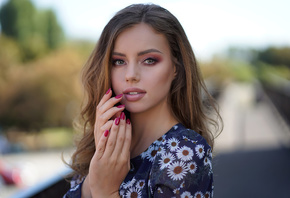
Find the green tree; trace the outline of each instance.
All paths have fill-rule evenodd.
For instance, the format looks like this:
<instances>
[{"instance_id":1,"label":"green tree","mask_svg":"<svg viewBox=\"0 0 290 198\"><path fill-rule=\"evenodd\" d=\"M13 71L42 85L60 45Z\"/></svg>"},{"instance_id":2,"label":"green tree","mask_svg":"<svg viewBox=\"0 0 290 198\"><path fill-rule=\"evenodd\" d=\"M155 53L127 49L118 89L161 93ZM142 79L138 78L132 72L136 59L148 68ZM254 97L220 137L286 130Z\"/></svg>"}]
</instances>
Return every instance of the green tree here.
<instances>
[{"instance_id":1,"label":"green tree","mask_svg":"<svg viewBox=\"0 0 290 198\"><path fill-rule=\"evenodd\" d=\"M45 42L48 49L53 50L59 47L62 42L64 39L64 35L61 27L58 23L55 13L50 9L42 11L40 11L38 12L38 16L36 22L38 29L37 33L43 38L45 39L44 43Z\"/></svg>"},{"instance_id":2,"label":"green tree","mask_svg":"<svg viewBox=\"0 0 290 198\"><path fill-rule=\"evenodd\" d=\"M44 54L49 51L57 48L61 43L64 39L64 35L62 29L58 23L55 13L51 10L38 11L35 7L30 0L9 0L0 10L0 21L3 34L16 40L19 45L23 55L22 57L23 61L31 60L36 58Z\"/></svg>"},{"instance_id":3,"label":"green tree","mask_svg":"<svg viewBox=\"0 0 290 198\"><path fill-rule=\"evenodd\" d=\"M289 67L290 69L290 47L283 47L279 48L275 47L271 47L259 52L257 57L258 61L261 61L268 64L275 65L284 65Z\"/></svg>"},{"instance_id":4,"label":"green tree","mask_svg":"<svg viewBox=\"0 0 290 198\"><path fill-rule=\"evenodd\" d=\"M10 0L1 8L0 13L0 19L2 30L2 32L6 35L16 39L18 42L22 43L24 42L26 38L31 36L34 30L34 25L33 23L36 10L32 3L28 0Z\"/></svg>"}]
</instances>

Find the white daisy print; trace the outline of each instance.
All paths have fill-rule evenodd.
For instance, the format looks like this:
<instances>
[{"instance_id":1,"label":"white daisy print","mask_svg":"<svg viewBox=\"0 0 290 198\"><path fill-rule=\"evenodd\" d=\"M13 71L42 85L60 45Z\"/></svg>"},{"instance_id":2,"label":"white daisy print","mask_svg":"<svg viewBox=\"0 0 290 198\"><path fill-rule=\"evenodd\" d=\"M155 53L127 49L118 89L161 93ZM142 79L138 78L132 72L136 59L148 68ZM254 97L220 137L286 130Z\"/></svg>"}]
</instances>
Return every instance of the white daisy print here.
<instances>
[{"instance_id":1,"label":"white daisy print","mask_svg":"<svg viewBox=\"0 0 290 198\"><path fill-rule=\"evenodd\" d=\"M166 152L165 151L164 147L160 146L158 149L157 155L162 155Z\"/></svg>"},{"instance_id":2,"label":"white daisy print","mask_svg":"<svg viewBox=\"0 0 290 198\"><path fill-rule=\"evenodd\" d=\"M181 198L193 198L193 197L190 192L186 191L181 194Z\"/></svg>"},{"instance_id":3,"label":"white daisy print","mask_svg":"<svg viewBox=\"0 0 290 198\"><path fill-rule=\"evenodd\" d=\"M205 157L204 160L204 165L206 166L207 165L211 165L210 159L207 157Z\"/></svg>"},{"instance_id":4,"label":"white daisy print","mask_svg":"<svg viewBox=\"0 0 290 198\"><path fill-rule=\"evenodd\" d=\"M210 157L212 157L212 153L211 149L208 149L207 151L207 155Z\"/></svg>"},{"instance_id":5,"label":"white daisy print","mask_svg":"<svg viewBox=\"0 0 290 198\"><path fill-rule=\"evenodd\" d=\"M192 140L190 141L194 144L197 144L197 141Z\"/></svg>"},{"instance_id":6,"label":"white daisy print","mask_svg":"<svg viewBox=\"0 0 290 198\"><path fill-rule=\"evenodd\" d=\"M176 155L177 153L177 157L183 161L187 161L191 160L194 154L193 155L193 150L190 148L186 146L182 146L184 147L178 149Z\"/></svg>"},{"instance_id":7,"label":"white daisy print","mask_svg":"<svg viewBox=\"0 0 290 198\"><path fill-rule=\"evenodd\" d=\"M204 198L203 193L199 191L195 193L194 198Z\"/></svg>"},{"instance_id":8,"label":"white daisy print","mask_svg":"<svg viewBox=\"0 0 290 198\"><path fill-rule=\"evenodd\" d=\"M209 166L210 170L209 175L212 171L212 165L211 160L207 157L205 157L204 160L204 164L205 166Z\"/></svg>"},{"instance_id":9,"label":"white daisy print","mask_svg":"<svg viewBox=\"0 0 290 198\"><path fill-rule=\"evenodd\" d=\"M153 162L155 158L158 151L159 147L155 146L150 146L147 152L147 159L149 159L149 161Z\"/></svg>"},{"instance_id":10,"label":"white daisy print","mask_svg":"<svg viewBox=\"0 0 290 198\"><path fill-rule=\"evenodd\" d=\"M168 167L175 159L174 155L171 153L166 153L162 155L160 160L159 161L160 168L161 170Z\"/></svg>"},{"instance_id":11,"label":"white daisy print","mask_svg":"<svg viewBox=\"0 0 290 198\"><path fill-rule=\"evenodd\" d=\"M120 197L121 196L123 196L125 192L125 190L119 190Z\"/></svg>"},{"instance_id":12,"label":"white daisy print","mask_svg":"<svg viewBox=\"0 0 290 198\"><path fill-rule=\"evenodd\" d=\"M161 137L157 139L157 141L162 142L163 138L162 135Z\"/></svg>"},{"instance_id":13,"label":"white daisy print","mask_svg":"<svg viewBox=\"0 0 290 198\"><path fill-rule=\"evenodd\" d=\"M187 164L188 169L190 173L194 174L196 172L197 168L197 164L195 162L191 162Z\"/></svg>"},{"instance_id":14,"label":"white daisy print","mask_svg":"<svg viewBox=\"0 0 290 198\"><path fill-rule=\"evenodd\" d=\"M170 151L176 151L180 142L179 141L178 139L174 138L170 138L167 143L167 145L170 149Z\"/></svg>"},{"instance_id":15,"label":"white daisy print","mask_svg":"<svg viewBox=\"0 0 290 198\"><path fill-rule=\"evenodd\" d=\"M136 180L137 179L133 178L130 183L129 182L127 187L131 187L135 184Z\"/></svg>"},{"instance_id":16,"label":"white daisy print","mask_svg":"<svg viewBox=\"0 0 290 198\"><path fill-rule=\"evenodd\" d=\"M133 198L131 197L137 198L141 198L141 194L142 196L141 191L141 190L137 188L132 187L130 188L129 188L125 196L127 198Z\"/></svg>"},{"instance_id":17,"label":"white daisy print","mask_svg":"<svg viewBox=\"0 0 290 198\"><path fill-rule=\"evenodd\" d=\"M160 194L164 193L163 192L161 188L159 186L157 189L157 193Z\"/></svg>"},{"instance_id":18,"label":"white daisy print","mask_svg":"<svg viewBox=\"0 0 290 198\"><path fill-rule=\"evenodd\" d=\"M141 180L137 182L136 187L140 189L142 189L145 185L145 180Z\"/></svg>"},{"instance_id":19,"label":"white daisy print","mask_svg":"<svg viewBox=\"0 0 290 198\"><path fill-rule=\"evenodd\" d=\"M204 145L198 144L200 145L196 145L195 150L197 154L197 156L200 158L198 159L202 159L203 158L205 153L204 149Z\"/></svg>"},{"instance_id":20,"label":"white daisy print","mask_svg":"<svg viewBox=\"0 0 290 198\"><path fill-rule=\"evenodd\" d=\"M163 135L162 138L162 144L164 145L166 142L166 135Z\"/></svg>"},{"instance_id":21,"label":"white daisy print","mask_svg":"<svg viewBox=\"0 0 290 198\"><path fill-rule=\"evenodd\" d=\"M141 158L144 159L146 158L148 154L147 153L149 148L148 148L143 152L141 154Z\"/></svg>"},{"instance_id":22,"label":"white daisy print","mask_svg":"<svg viewBox=\"0 0 290 198\"><path fill-rule=\"evenodd\" d=\"M204 198L210 198L210 193L211 192L207 191L204 196Z\"/></svg>"},{"instance_id":23,"label":"white daisy print","mask_svg":"<svg viewBox=\"0 0 290 198\"><path fill-rule=\"evenodd\" d=\"M125 194L125 190L123 189L118 191L120 192L119 193L121 197Z\"/></svg>"},{"instance_id":24,"label":"white daisy print","mask_svg":"<svg viewBox=\"0 0 290 198\"><path fill-rule=\"evenodd\" d=\"M185 182L183 181L180 186L180 188L184 188L185 186Z\"/></svg>"},{"instance_id":25,"label":"white daisy print","mask_svg":"<svg viewBox=\"0 0 290 198\"><path fill-rule=\"evenodd\" d=\"M177 130L178 128L179 127L175 125L173 128L175 129L173 130Z\"/></svg>"},{"instance_id":26,"label":"white daisy print","mask_svg":"<svg viewBox=\"0 0 290 198\"><path fill-rule=\"evenodd\" d=\"M128 186L130 183L130 181L126 182L123 182L121 185L121 187L125 188L124 189L128 188Z\"/></svg>"},{"instance_id":27,"label":"white daisy print","mask_svg":"<svg viewBox=\"0 0 290 198\"><path fill-rule=\"evenodd\" d=\"M189 141L188 137L187 136L183 136L183 140L188 141Z\"/></svg>"},{"instance_id":28,"label":"white daisy print","mask_svg":"<svg viewBox=\"0 0 290 198\"><path fill-rule=\"evenodd\" d=\"M178 195L179 193L180 195L180 188L177 188L173 190L173 193Z\"/></svg>"},{"instance_id":29,"label":"white daisy print","mask_svg":"<svg viewBox=\"0 0 290 198\"><path fill-rule=\"evenodd\" d=\"M179 180L183 179L183 177L187 174L188 170L187 172L187 167L183 161L177 161L175 162L174 162L170 165L169 165L167 173L169 177L173 180Z\"/></svg>"}]
</instances>

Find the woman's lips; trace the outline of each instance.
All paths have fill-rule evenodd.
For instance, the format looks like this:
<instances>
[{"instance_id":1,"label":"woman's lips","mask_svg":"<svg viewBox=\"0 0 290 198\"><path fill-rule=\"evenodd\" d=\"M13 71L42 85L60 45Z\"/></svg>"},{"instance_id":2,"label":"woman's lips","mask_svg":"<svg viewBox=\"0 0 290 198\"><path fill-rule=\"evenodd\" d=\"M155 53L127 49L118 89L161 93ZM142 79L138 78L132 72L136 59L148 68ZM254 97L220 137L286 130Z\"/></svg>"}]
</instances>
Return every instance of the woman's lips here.
<instances>
[{"instance_id":1,"label":"woman's lips","mask_svg":"<svg viewBox=\"0 0 290 198\"><path fill-rule=\"evenodd\" d=\"M125 99L128 101L137 101L144 97L146 93L147 92L143 90L138 88L128 88L123 91Z\"/></svg>"}]
</instances>

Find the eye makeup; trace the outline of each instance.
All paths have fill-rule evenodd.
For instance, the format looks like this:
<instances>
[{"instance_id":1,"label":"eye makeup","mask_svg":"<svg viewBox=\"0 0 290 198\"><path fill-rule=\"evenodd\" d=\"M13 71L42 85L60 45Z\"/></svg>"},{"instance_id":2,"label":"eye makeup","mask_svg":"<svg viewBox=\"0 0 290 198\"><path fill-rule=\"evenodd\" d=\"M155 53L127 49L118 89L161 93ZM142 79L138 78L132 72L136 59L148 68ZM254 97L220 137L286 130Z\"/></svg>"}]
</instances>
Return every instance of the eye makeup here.
<instances>
[{"instance_id":1,"label":"eye makeup","mask_svg":"<svg viewBox=\"0 0 290 198\"><path fill-rule=\"evenodd\" d=\"M142 64L148 66L153 66L162 61L162 56L158 54L162 54L161 52L157 50L150 49L141 52L137 54L139 60L139 64ZM126 54L117 52L113 52L112 63L113 66L119 66L126 65L126 61L123 59L127 59L126 56Z\"/></svg>"},{"instance_id":2,"label":"eye makeup","mask_svg":"<svg viewBox=\"0 0 290 198\"><path fill-rule=\"evenodd\" d=\"M159 59L151 57L149 58L147 58L143 61L142 61L144 64L152 66L158 63L159 61Z\"/></svg>"},{"instance_id":3,"label":"eye makeup","mask_svg":"<svg viewBox=\"0 0 290 198\"><path fill-rule=\"evenodd\" d=\"M125 61L119 58L112 58L112 65L114 66L118 66L126 64L125 63Z\"/></svg>"},{"instance_id":4,"label":"eye makeup","mask_svg":"<svg viewBox=\"0 0 290 198\"><path fill-rule=\"evenodd\" d=\"M142 63L149 66L153 66L161 61L162 59L161 57L154 55L145 55L145 58L142 59Z\"/></svg>"}]
</instances>

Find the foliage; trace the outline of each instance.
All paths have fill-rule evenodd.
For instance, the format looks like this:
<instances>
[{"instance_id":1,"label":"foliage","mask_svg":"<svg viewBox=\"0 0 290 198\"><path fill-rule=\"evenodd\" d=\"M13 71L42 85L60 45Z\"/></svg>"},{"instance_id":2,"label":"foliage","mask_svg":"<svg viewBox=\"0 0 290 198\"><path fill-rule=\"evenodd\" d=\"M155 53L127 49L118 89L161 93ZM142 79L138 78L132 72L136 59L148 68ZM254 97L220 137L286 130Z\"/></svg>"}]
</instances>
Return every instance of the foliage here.
<instances>
[{"instance_id":1,"label":"foliage","mask_svg":"<svg viewBox=\"0 0 290 198\"><path fill-rule=\"evenodd\" d=\"M260 62L256 64L257 71L257 75L260 80L264 83L270 85L278 87L279 86L283 86L284 83L285 85L285 82L290 81L290 68L284 65L275 65L275 66L261 62Z\"/></svg>"},{"instance_id":2,"label":"foliage","mask_svg":"<svg viewBox=\"0 0 290 198\"><path fill-rule=\"evenodd\" d=\"M211 61L201 63L201 70L205 79L212 81L212 83L216 85L214 86L222 87L227 83L231 81L251 82L255 76L254 71L251 65L244 61L230 59L228 58L216 57L218 56L214 57L210 60Z\"/></svg>"},{"instance_id":3,"label":"foliage","mask_svg":"<svg viewBox=\"0 0 290 198\"><path fill-rule=\"evenodd\" d=\"M37 150L57 149L61 149L65 148L70 147L73 145L73 141L74 131L70 128L59 127L57 128L46 128L42 129L38 132L32 131L34 132L24 133L20 131L10 130L6 132L6 136L8 140L11 144L11 147L9 148L9 152L13 152Z\"/></svg>"},{"instance_id":4,"label":"foliage","mask_svg":"<svg viewBox=\"0 0 290 198\"><path fill-rule=\"evenodd\" d=\"M286 66L290 68L290 47L279 47L281 48L275 47L270 47L266 49L259 52L258 51L257 61L260 61L274 66L278 65L278 66L282 65Z\"/></svg>"},{"instance_id":5,"label":"foliage","mask_svg":"<svg viewBox=\"0 0 290 198\"><path fill-rule=\"evenodd\" d=\"M0 89L0 125L5 128L14 127L24 130L39 130L45 127L57 127L61 126L70 127L72 126L72 122L79 108L82 96L82 92L80 86L80 77L79 77L81 68L84 63L87 56L81 56L76 49L69 46L60 49L51 53L45 57L31 62L12 67L8 67L5 78L1 78Z\"/></svg>"},{"instance_id":6,"label":"foliage","mask_svg":"<svg viewBox=\"0 0 290 198\"><path fill-rule=\"evenodd\" d=\"M20 62L21 56L21 51L19 48L18 44L14 40L3 35L0 35L0 70L1 68L0 76L0 85L1 87L1 82L6 76L6 74L9 69L9 68L13 67Z\"/></svg>"},{"instance_id":7,"label":"foliage","mask_svg":"<svg viewBox=\"0 0 290 198\"><path fill-rule=\"evenodd\" d=\"M59 47L64 39L64 35L62 30L53 11L49 10L40 11L36 9L30 0L10 0L1 7L0 14L0 21L2 29L2 33L7 36L13 38L18 44L22 52L21 55L21 59L24 61L29 61L44 55L46 53Z\"/></svg>"}]
</instances>

